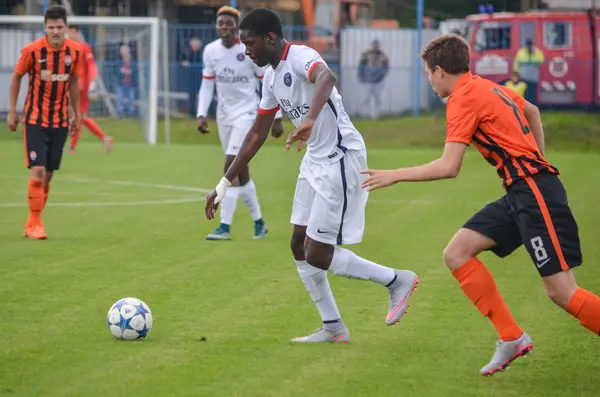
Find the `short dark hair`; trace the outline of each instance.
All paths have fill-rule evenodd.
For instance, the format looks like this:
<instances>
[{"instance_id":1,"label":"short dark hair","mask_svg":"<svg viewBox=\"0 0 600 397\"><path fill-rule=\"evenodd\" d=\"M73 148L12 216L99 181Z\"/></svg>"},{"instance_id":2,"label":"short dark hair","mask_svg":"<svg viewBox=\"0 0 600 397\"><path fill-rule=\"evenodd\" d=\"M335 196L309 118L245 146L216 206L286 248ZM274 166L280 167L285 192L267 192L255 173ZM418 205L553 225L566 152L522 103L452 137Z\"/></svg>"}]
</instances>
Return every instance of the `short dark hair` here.
<instances>
[{"instance_id":1,"label":"short dark hair","mask_svg":"<svg viewBox=\"0 0 600 397\"><path fill-rule=\"evenodd\" d=\"M232 7L228 6L222 6L217 12L217 16L225 15L233 17L236 21L236 22L240 20L239 19L241 15L240 11Z\"/></svg>"},{"instance_id":2,"label":"short dark hair","mask_svg":"<svg viewBox=\"0 0 600 397\"><path fill-rule=\"evenodd\" d=\"M81 32L81 29L79 25L73 24L69 24L68 28L79 32L80 30Z\"/></svg>"},{"instance_id":3,"label":"short dark hair","mask_svg":"<svg viewBox=\"0 0 600 397\"><path fill-rule=\"evenodd\" d=\"M278 15L273 11L267 8L254 8L244 16L240 24L240 29L249 31L253 35L258 35L265 36L269 33L274 33L278 38L283 38L282 24Z\"/></svg>"},{"instance_id":4,"label":"short dark hair","mask_svg":"<svg viewBox=\"0 0 600 397\"><path fill-rule=\"evenodd\" d=\"M67 21L67 12L65 7L61 5L51 5L46 11L44 15L44 23L45 23L49 20L57 20L62 19L65 23L66 25Z\"/></svg>"},{"instance_id":5,"label":"short dark hair","mask_svg":"<svg viewBox=\"0 0 600 397\"><path fill-rule=\"evenodd\" d=\"M446 34L433 39L423 50L421 54L422 59L426 64L429 70L433 71L438 66L446 72L450 74L463 74L469 72L471 59L470 54L470 47L467 41L458 35L452 34Z\"/></svg>"}]
</instances>

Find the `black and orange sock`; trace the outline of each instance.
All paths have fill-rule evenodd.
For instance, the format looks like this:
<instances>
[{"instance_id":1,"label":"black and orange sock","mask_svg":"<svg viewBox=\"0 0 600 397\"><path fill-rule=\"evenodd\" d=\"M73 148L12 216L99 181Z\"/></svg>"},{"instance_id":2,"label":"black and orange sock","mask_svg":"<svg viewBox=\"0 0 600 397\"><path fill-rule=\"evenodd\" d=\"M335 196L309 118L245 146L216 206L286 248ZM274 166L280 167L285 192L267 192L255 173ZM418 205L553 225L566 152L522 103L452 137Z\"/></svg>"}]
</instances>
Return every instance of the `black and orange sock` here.
<instances>
[{"instance_id":1,"label":"black and orange sock","mask_svg":"<svg viewBox=\"0 0 600 397\"><path fill-rule=\"evenodd\" d=\"M600 335L600 297L582 288L578 288L572 297L567 307L567 312L579 320L582 326L588 329L596 334Z\"/></svg>"},{"instance_id":2,"label":"black and orange sock","mask_svg":"<svg viewBox=\"0 0 600 397\"><path fill-rule=\"evenodd\" d=\"M508 308L499 291L492 275L484 264L476 258L472 258L452 273L459 283L462 290L484 316L489 318L497 330L500 340L509 341L518 339L523 333Z\"/></svg>"},{"instance_id":3,"label":"black and orange sock","mask_svg":"<svg viewBox=\"0 0 600 397\"><path fill-rule=\"evenodd\" d=\"M87 117L83 120L83 124L95 135L100 139L104 141L105 135L102 130L91 118Z\"/></svg>"},{"instance_id":4,"label":"black and orange sock","mask_svg":"<svg viewBox=\"0 0 600 397\"><path fill-rule=\"evenodd\" d=\"M28 201L30 210L29 217L27 223L26 228L28 228L41 224L41 212L44 206L44 194L43 183L42 181L31 178L29 182L28 189Z\"/></svg>"}]
</instances>

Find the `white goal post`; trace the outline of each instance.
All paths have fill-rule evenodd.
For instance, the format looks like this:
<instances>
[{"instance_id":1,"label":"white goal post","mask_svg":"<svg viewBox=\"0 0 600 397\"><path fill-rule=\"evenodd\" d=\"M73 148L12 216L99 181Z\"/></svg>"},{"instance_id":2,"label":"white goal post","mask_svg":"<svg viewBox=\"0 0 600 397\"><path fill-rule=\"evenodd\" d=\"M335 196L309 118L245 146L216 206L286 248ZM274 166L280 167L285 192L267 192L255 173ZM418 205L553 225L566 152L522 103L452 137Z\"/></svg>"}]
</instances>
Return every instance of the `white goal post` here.
<instances>
[{"instance_id":1,"label":"white goal post","mask_svg":"<svg viewBox=\"0 0 600 397\"><path fill-rule=\"evenodd\" d=\"M136 66L129 69L129 73L136 73L135 112L142 121L147 142L152 145L157 144L159 111L159 95L163 98L164 108L160 111L164 116L165 138L168 139L169 123L169 109L168 88L161 92L160 85L168 87L169 72L167 41L161 39L161 29L167 29L157 17L94 17L68 16L68 23L76 24L82 27L86 26L97 32L102 41L99 45L103 48L108 47L112 50L111 57L115 59L110 70L102 71L100 64L105 51L101 54L95 53L99 69L98 95L103 99L102 108L102 115L117 116L114 104L123 99L112 89L119 83L111 82L110 87L102 80L103 74L115 80L120 78L118 62L120 58L120 39L125 40L136 58ZM13 68L20 54L20 50L32 40L31 32L37 32L36 37L41 37L43 29L43 16L22 16L0 15L0 56L0 68L5 76L9 67ZM20 103L24 102L23 89L19 98ZM166 56L160 57L161 51Z\"/></svg>"}]
</instances>

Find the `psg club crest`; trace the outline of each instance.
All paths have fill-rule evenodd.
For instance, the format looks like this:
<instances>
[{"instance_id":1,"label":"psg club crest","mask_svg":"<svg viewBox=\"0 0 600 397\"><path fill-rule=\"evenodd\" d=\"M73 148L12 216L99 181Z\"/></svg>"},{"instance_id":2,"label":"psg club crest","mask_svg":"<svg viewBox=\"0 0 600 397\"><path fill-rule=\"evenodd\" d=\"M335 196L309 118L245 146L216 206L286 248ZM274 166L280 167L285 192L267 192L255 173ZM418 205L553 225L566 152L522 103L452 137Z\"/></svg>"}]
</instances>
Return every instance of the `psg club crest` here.
<instances>
[{"instance_id":1,"label":"psg club crest","mask_svg":"<svg viewBox=\"0 0 600 397\"><path fill-rule=\"evenodd\" d=\"M72 59L68 54L65 58L65 63L68 67L69 66L72 64Z\"/></svg>"},{"instance_id":2,"label":"psg club crest","mask_svg":"<svg viewBox=\"0 0 600 397\"><path fill-rule=\"evenodd\" d=\"M237 60L241 62L245 60L245 56L244 53L239 53L237 56Z\"/></svg>"},{"instance_id":3,"label":"psg club crest","mask_svg":"<svg viewBox=\"0 0 600 397\"><path fill-rule=\"evenodd\" d=\"M288 71L283 77L284 84L288 87L290 87L292 83L292 77L290 73Z\"/></svg>"}]
</instances>

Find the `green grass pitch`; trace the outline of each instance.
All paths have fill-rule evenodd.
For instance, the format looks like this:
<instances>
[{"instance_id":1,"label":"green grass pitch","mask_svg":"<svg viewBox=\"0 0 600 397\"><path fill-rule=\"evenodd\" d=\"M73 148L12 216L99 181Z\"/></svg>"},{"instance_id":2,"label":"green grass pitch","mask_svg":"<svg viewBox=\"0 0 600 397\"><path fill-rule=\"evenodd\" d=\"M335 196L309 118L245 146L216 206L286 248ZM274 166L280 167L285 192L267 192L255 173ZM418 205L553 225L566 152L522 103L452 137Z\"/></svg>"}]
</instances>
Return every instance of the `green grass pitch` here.
<instances>
[{"instance_id":1,"label":"green grass pitch","mask_svg":"<svg viewBox=\"0 0 600 397\"><path fill-rule=\"evenodd\" d=\"M442 250L452 235L478 208L502 195L501 181L475 150L469 150L460 176L454 180L417 184L404 184L372 193L367 212L367 225L363 243L351 247L357 254L386 265L415 270L422 279L407 316L394 328L384 325L388 301L386 289L373 283L330 277L332 288L353 340L347 345L292 345L289 340L320 327L318 314L298 277L289 248L291 206L301 153L284 151L283 140L270 140L250 166L270 233L264 241L252 241L252 220L240 199L232 229L233 242L208 242L203 239L218 223L204 220L204 196L222 177L223 156L214 136L199 137L192 122L174 122L172 146L150 146L140 142L139 128L126 122L101 122L115 137L114 152L108 156L87 132L76 155L65 155L62 170L57 173L44 215L48 241L28 241L21 236L27 213L26 189L28 174L25 168L20 134L0 132L0 396L276 396L383 396L598 396L600 340L548 300L537 272L523 248L502 262L492 255L483 255L516 319L535 341L533 355L515 361L508 371L486 379L477 373L495 351L496 331L470 303L442 262ZM590 116L585 126L567 130L569 115L548 121L549 159L560 168L579 227L585 264L575 272L581 286L600 294L599 196L598 116ZM444 119L427 118L419 121L360 123L369 146L369 166L378 168L416 165L433 159L441 153ZM144 300L154 312L154 326L146 341L121 343L111 336L106 324L107 309L117 300L128 295Z\"/></svg>"}]
</instances>

